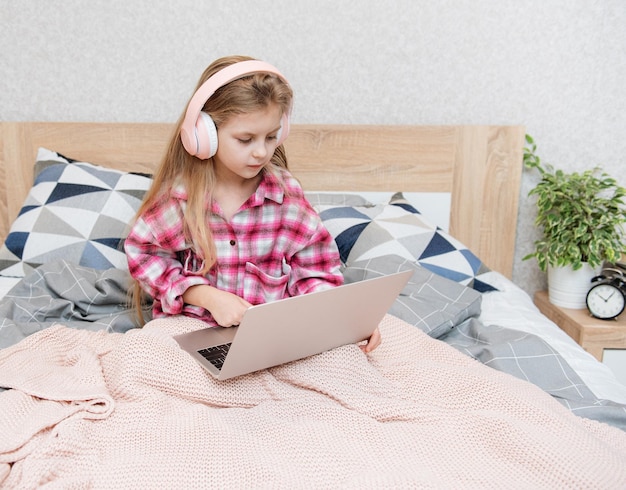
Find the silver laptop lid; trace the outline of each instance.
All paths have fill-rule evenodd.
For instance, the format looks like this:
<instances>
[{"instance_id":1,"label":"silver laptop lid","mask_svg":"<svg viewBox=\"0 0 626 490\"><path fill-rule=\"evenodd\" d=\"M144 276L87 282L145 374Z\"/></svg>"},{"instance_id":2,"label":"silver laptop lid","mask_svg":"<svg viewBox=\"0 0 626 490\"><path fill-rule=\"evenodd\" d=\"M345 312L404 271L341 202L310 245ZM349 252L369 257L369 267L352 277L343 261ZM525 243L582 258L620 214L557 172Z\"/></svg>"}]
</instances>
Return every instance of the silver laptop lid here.
<instances>
[{"instance_id":1,"label":"silver laptop lid","mask_svg":"<svg viewBox=\"0 0 626 490\"><path fill-rule=\"evenodd\" d=\"M310 356L343 345L359 342L369 338L414 272L410 270L398 273L357 282L325 290L250 307L246 312L239 327L222 328L218 327L182 335L176 338L183 348L188 351L218 379L226 379ZM232 338L232 344L220 373L207 363L196 351L210 344L215 345L220 342L209 338L215 336L227 340Z\"/></svg>"}]
</instances>

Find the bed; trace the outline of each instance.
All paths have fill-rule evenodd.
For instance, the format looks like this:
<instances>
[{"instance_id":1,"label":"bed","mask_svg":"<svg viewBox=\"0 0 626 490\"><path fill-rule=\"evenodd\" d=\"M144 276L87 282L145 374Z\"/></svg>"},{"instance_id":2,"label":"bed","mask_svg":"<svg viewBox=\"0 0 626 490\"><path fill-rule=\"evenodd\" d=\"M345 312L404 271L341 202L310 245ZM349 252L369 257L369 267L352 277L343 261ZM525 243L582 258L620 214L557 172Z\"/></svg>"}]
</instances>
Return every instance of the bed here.
<instances>
[{"instance_id":1,"label":"bed","mask_svg":"<svg viewBox=\"0 0 626 490\"><path fill-rule=\"evenodd\" d=\"M527 487L617 488L626 486L626 389L611 373L539 312L528 295L511 281L525 128L514 126L396 126L294 125L286 144L291 169L339 245L347 283L410 268L413 277L380 324L383 344L368 356L352 345L225 382L214 381L172 340L173 335L202 327L196 320L181 318L155 320L137 329L126 301L130 283L120 244L173 128L170 124L128 123L2 122L0 128L0 289L0 428L0 485L7 488L64 487L125 488L166 487L277 488L418 488Z\"/></svg>"}]
</instances>

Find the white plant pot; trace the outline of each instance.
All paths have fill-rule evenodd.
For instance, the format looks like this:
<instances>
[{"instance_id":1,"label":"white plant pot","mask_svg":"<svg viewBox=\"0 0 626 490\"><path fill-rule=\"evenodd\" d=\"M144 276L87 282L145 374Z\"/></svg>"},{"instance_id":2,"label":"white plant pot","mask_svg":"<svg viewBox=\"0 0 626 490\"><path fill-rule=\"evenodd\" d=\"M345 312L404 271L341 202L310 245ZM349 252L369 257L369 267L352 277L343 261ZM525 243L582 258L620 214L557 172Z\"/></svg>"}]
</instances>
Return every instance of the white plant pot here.
<instances>
[{"instance_id":1,"label":"white plant pot","mask_svg":"<svg viewBox=\"0 0 626 490\"><path fill-rule=\"evenodd\" d=\"M548 266L548 270L549 302L555 305L566 308L577 309L582 309L586 307L586 296L591 286L591 279L601 273L602 267L591 268L587 263L584 263L582 268L574 271L570 266L564 267L556 267Z\"/></svg>"}]
</instances>

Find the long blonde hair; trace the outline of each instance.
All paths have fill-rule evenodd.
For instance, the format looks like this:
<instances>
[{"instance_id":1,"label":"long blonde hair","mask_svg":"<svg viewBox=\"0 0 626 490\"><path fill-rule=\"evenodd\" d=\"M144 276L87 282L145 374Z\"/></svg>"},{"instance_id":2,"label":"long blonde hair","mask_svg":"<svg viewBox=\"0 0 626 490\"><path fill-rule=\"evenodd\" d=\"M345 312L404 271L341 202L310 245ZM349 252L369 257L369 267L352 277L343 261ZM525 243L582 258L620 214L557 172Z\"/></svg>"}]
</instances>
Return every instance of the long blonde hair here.
<instances>
[{"instance_id":1,"label":"long blonde hair","mask_svg":"<svg viewBox=\"0 0 626 490\"><path fill-rule=\"evenodd\" d=\"M188 195L183 224L186 238L196 248L196 252L204 259L203 274L208 272L217 260L215 246L206 213L210 212L213 192L216 181L213 159L203 160L191 155L184 149L180 136L180 130L185 115L183 111L170 138L166 151L154 176L154 180L137 213L138 217L160 200L167 199L172 188L176 185L183 185ZM274 104L281 108L283 114L291 109L293 94L288 84L273 74L259 72L232 81L216 90L204 104L203 111L210 115L219 131L219 126L235 115L256 112ZM234 63L254 59L246 56L228 56L217 60L207 67L200 78L195 90L218 71ZM280 145L263 171L276 172L277 168L288 168L284 146ZM135 281L133 301L143 324L142 291L139 282Z\"/></svg>"}]
</instances>

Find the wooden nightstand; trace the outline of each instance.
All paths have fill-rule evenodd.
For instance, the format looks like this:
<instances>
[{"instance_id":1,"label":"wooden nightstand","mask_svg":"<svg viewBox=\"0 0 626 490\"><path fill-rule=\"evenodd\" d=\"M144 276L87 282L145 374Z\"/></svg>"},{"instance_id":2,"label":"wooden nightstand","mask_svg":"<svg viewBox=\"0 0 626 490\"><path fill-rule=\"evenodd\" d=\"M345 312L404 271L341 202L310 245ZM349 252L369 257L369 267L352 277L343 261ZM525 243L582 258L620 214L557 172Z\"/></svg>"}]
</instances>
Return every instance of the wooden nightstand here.
<instances>
[{"instance_id":1,"label":"wooden nightstand","mask_svg":"<svg viewBox=\"0 0 626 490\"><path fill-rule=\"evenodd\" d=\"M553 305L549 301L547 291L538 291L534 297L534 302L542 313L555 323L588 352L602 362L604 349L626 349L626 311L615 320L602 320L592 317L586 309L569 309Z\"/></svg>"}]
</instances>

